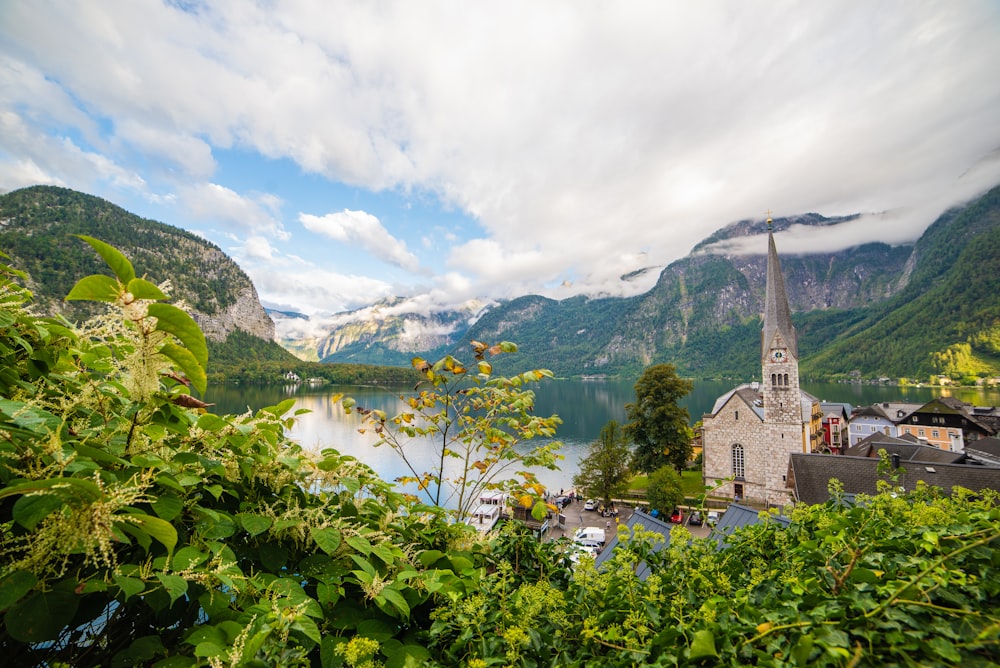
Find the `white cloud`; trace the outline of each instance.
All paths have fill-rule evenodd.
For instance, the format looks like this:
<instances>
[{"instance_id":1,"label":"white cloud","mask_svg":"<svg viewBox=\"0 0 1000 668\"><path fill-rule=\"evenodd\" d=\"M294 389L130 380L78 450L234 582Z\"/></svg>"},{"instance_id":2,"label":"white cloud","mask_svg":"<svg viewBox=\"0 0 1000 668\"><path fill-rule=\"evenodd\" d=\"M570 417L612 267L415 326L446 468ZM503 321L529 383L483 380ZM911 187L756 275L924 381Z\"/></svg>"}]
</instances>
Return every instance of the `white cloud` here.
<instances>
[{"instance_id":1,"label":"white cloud","mask_svg":"<svg viewBox=\"0 0 1000 668\"><path fill-rule=\"evenodd\" d=\"M268 262L274 259L275 250L266 238L258 236L254 236L246 239L244 243L236 248L237 255L242 255L252 260L258 260Z\"/></svg>"},{"instance_id":2,"label":"white cloud","mask_svg":"<svg viewBox=\"0 0 1000 668\"><path fill-rule=\"evenodd\" d=\"M262 301L278 304L286 304L307 315L319 315L356 309L394 294L393 285L363 276L343 274L306 266L299 269L251 266L246 268Z\"/></svg>"},{"instance_id":3,"label":"white cloud","mask_svg":"<svg viewBox=\"0 0 1000 668\"><path fill-rule=\"evenodd\" d=\"M916 237L944 208L1000 181L1000 163L988 157L1000 146L1000 10L993 0L944 3L889 0L878 3L672 3L655 0L603 4L510 2L502 5L394 2L359 4L305 0L280 5L223 0L187 12L155 0L110 3L0 2L0 115L4 132L0 136L0 187L16 187L31 178L88 189L93 184L145 193L170 190L191 214L257 237L309 244L316 239L290 240L280 221L280 203L231 187L213 174L217 148L293 162L305 172L369 192L420 193L456 208L475 221L475 232L429 224L416 234L392 233L353 202L334 202L340 213L301 217L302 223L413 273L421 264L402 239L414 239L414 250L446 256L448 276L416 276L445 300L448 289L484 294L610 292L644 289L643 280L623 285L618 276L643 267L666 265L723 225L773 209L777 215L862 213L878 216L830 238L803 234L801 244L851 243L866 236L897 240ZM315 199L288 204L301 212L316 207ZM153 173L171 185L151 187ZM411 293L426 286L391 287Z\"/></svg>"},{"instance_id":4,"label":"white cloud","mask_svg":"<svg viewBox=\"0 0 1000 668\"><path fill-rule=\"evenodd\" d=\"M274 217L271 210L274 200L270 195L256 198L241 195L230 189L215 183L196 183L179 189L178 196L179 202L189 215L197 220L215 221L239 232L254 235L263 234L286 241L290 235L284 228L281 222Z\"/></svg>"},{"instance_id":5,"label":"white cloud","mask_svg":"<svg viewBox=\"0 0 1000 668\"><path fill-rule=\"evenodd\" d=\"M359 246L378 259L398 266L409 271L419 271L419 262L415 255L408 251L405 244L391 235L383 226L377 217L364 211L345 210L320 216L302 213L298 218L306 229L338 241Z\"/></svg>"}]
</instances>

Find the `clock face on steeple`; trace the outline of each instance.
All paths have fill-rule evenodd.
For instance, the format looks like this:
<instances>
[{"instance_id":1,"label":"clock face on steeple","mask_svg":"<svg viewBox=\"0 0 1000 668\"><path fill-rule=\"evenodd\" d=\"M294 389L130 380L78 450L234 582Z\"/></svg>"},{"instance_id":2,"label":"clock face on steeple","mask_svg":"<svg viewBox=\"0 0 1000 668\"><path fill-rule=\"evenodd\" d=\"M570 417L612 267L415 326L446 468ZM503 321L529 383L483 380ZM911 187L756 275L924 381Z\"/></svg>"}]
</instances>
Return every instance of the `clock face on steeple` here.
<instances>
[{"instance_id":1,"label":"clock face on steeple","mask_svg":"<svg viewBox=\"0 0 1000 668\"><path fill-rule=\"evenodd\" d=\"M787 361L788 359L787 350L779 348L777 349L771 349L769 356L769 360L773 363L778 363Z\"/></svg>"}]
</instances>

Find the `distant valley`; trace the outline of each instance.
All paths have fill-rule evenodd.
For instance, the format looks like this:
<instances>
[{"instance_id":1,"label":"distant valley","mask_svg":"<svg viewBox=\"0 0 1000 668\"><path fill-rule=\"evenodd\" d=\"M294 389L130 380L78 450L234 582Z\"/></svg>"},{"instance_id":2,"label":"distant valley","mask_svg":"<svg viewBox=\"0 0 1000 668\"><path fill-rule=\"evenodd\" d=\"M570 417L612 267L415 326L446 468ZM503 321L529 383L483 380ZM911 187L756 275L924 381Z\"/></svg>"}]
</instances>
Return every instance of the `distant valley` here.
<instances>
[{"instance_id":1,"label":"distant valley","mask_svg":"<svg viewBox=\"0 0 1000 668\"><path fill-rule=\"evenodd\" d=\"M703 378L750 378L760 369L757 349L764 288L766 224L761 219L730 224L701 243L690 255L664 268L653 290L632 298L574 298L557 301L538 296L526 296L487 307L471 320L468 313L383 315L375 308L317 339L317 358L330 362L406 363L414 353L434 359L448 353L462 357L470 340L513 340L520 345L517 367L542 366L562 375L637 375L647 364L671 362L685 375ZM836 252L799 255L782 253L782 265L796 324L800 332L803 375L815 378L909 377L925 381L934 373L963 377L998 375L1000 364L1000 188L995 188L975 201L942 214L913 246L871 243ZM836 226L852 220L810 214L773 221L781 254L780 232L795 225ZM714 250L757 237L760 254L748 255ZM435 332L418 338L407 335L413 332Z\"/></svg>"},{"instance_id":2,"label":"distant valley","mask_svg":"<svg viewBox=\"0 0 1000 668\"><path fill-rule=\"evenodd\" d=\"M263 346L253 358L291 366L295 359L270 342L274 338L301 360L407 367L413 355L434 359L449 353L465 359L469 340L518 342L520 353L498 361L502 371L545 366L560 375L637 375L647 364L672 362L682 374L699 378L750 378L760 369L757 348L764 287L765 222L750 219L726 226L698 245L690 255L666 266L652 290L634 297L573 298L560 301L529 295L503 302L470 302L460 309L435 313L407 313L403 299L385 300L358 312L341 314L322 332L303 314L264 310L247 275L218 248L182 230L136 217L106 201L67 189L37 186L0 196L0 246L14 266L29 272L38 303L44 310L78 316L61 298L79 277L102 269L99 260L69 234L91 234L121 248L135 263L156 278L183 275L174 292L192 306L199 323L219 346L236 336L242 341L222 355L237 365L249 339ZM943 213L914 245L865 244L837 252L796 255L781 252L781 232L793 226L837 226L852 220L811 214L773 220L798 334L805 378L909 377L925 380L934 373L967 379L1000 375L1000 187L974 201ZM760 247L760 254L739 254L728 249L750 242ZM183 271L189 265L203 269Z\"/></svg>"}]
</instances>

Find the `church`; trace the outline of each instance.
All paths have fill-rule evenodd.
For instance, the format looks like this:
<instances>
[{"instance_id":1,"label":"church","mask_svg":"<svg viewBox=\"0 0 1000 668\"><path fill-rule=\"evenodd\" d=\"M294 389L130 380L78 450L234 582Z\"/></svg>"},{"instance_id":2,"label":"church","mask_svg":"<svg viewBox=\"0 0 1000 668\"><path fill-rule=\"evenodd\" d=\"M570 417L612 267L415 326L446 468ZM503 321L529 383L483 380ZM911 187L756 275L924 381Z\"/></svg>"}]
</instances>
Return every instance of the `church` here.
<instances>
[{"instance_id":1,"label":"church","mask_svg":"<svg viewBox=\"0 0 1000 668\"><path fill-rule=\"evenodd\" d=\"M742 385L717 398L711 413L703 415L703 473L705 485L716 489L709 491L709 496L724 496L740 502L767 507L784 505L792 499L786 481L791 453L811 452L815 448L814 418L822 413L818 399L800 389L798 367L799 352L796 332L792 322L784 281L773 236L772 219L767 218L768 242L766 285L761 344L762 381Z\"/></svg>"}]
</instances>

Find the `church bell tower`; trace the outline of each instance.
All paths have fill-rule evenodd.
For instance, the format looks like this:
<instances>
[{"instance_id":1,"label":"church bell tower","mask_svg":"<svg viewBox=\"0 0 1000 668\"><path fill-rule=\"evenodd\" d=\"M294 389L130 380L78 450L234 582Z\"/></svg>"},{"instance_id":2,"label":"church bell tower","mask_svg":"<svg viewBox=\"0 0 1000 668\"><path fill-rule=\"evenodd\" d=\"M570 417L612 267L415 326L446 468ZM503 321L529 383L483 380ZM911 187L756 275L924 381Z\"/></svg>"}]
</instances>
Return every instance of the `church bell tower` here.
<instances>
[{"instance_id":1,"label":"church bell tower","mask_svg":"<svg viewBox=\"0 0 1000 668\"><path fill-rule=\"evenodd\" d=\"M772 218L767 218L768 234L768 248L765 304L761 345L762 387L764 418L767 429L767 462L766 485L768 498L775 502L788 497L785 481L790 453L803 451L803 430L801 394L799 380L797 334L792 323L784 281L773 235Z\"/></svg>"}]
</instances>

